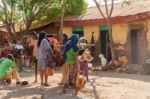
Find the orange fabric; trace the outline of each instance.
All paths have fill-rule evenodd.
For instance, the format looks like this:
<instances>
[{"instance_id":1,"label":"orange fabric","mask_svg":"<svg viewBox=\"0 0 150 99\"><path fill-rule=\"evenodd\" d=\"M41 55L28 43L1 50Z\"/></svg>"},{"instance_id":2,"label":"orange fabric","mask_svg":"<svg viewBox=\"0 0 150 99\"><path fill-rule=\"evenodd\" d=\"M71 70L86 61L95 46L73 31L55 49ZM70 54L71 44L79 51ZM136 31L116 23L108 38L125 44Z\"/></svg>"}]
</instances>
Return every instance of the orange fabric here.
<instances>
[{"instance_id":1,"label":"orange fabric","mask_svg":"<svg viewBox=\"0 0 150 99\"><path fill-rule=\"evenodd\" d=\"M48 76L52 76L54 73L54 69L50 67L47 67L46 70L46 75Z\"/></svg>"},{"instance_id":2,"label":"orange fabric","mask_svg":"<svg viewBox=\"0 0 150 99\"><path fill-rule=\"evenodd\" d=\"M127 65L128 64L128 60L126 56L123 56L119 57L118 61L120 65Z\"/></svg>"}]
</instances>

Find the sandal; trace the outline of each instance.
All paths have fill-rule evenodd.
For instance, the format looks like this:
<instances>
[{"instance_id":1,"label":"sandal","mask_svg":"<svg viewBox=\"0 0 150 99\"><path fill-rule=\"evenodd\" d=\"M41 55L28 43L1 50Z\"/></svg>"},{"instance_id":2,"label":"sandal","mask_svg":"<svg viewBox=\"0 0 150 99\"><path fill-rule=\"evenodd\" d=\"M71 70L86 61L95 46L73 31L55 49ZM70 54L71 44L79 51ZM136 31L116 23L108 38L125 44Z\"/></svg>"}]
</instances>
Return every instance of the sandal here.
<instances>
[{"instance_id":1,"label":"sandal","mask_svg":"<svg viewBox=\"0 0 150 99\"><path fill-rule=\"evenodd\" d=\"M49 84L45 83L44 82L44 86L51 86Z\"/></svg>"},{"instance_id":2,"label":"sandal","mask_svg":"<svg viewBox=\"0 0 150 99\"><path fill-rule=\"evenodd\" d=\"M44 86L44 83L41 83L41 86Z\"/></svg>"}]
</instances>

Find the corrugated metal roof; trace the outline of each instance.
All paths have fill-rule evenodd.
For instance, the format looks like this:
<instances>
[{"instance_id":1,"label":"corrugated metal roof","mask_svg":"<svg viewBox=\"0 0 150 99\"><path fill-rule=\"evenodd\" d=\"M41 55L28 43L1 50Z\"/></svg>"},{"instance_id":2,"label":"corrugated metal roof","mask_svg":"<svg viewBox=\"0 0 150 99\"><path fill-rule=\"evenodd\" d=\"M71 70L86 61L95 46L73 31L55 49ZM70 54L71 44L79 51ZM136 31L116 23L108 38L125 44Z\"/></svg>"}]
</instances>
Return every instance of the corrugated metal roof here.
<instances>
[{"instance_id":1,"label":"corrugated metal roof","mask_svg":"<svg viewBox=\"0 0 150 99\"><path fill-rule=\"evenodd\" d=\"M130 4L130 5L122 7L122 3L119 3L114 5L114 9L111 17L124 16L135 15L140 13L149 12L150 12L150 0L139 0L141 1L136 0L138 1L132 1ZM87 12L79 16L75 16L70 18L66 18L65 21L71 21L82 20L86 20L99 19L103 18L99 12L96 6L92 6L94 7L90 7L87 11ZM105 6L103 6L101 7L103 12L105 12Z\"/></svg>"}]
</instances>

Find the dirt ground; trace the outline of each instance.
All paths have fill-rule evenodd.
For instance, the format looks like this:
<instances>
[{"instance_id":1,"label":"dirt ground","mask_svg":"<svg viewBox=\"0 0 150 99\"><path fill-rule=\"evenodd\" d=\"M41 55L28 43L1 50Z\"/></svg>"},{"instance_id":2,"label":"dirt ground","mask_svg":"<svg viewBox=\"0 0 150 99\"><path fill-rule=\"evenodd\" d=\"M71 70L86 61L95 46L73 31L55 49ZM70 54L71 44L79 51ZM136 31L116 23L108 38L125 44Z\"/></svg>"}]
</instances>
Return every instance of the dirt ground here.
<instances>
[{"instance_id":1,"label":"dirt ground","mask_svg":"<svg viewBox=\"0 0 150 99\"><path fill-rule=\"evenodd\" d=\"M111 72L93 71L90 75L90 81L88 82L87 83L85 88L81 91L79 93L77 96L71 95L75 92L71 89L68 89L66 94L62 94L62 89L61 87L57 85L60 80L61 75L60 74L60 70L58 70L56 71L54 76L50 77L49 78L49 82L50 86L48 87L44 87L40 86L40 79L39 79L37 84L33 84L34 77L33 70L25 70L24 72L20 72L21 79L24 79L29 81L29 85L24 86L22 85L15 85L15 81L13 81L11 85L8 85L0 84L0 99L150 99L150 76L139 75L135 74L131 74L117 73Z\"/></svg>"}]
</instances>

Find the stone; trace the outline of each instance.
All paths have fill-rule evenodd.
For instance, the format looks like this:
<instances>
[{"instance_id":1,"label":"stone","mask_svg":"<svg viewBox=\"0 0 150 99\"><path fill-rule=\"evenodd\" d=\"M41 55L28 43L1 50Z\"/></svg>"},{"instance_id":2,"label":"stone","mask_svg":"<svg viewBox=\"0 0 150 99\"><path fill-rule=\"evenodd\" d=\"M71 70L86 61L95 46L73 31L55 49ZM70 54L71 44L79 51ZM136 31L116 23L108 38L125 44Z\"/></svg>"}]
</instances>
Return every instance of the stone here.
<instances>
[{"instance_id":1,"label":"stone","mask_svg":"<svg viewBox=\"0 0 150 99\"><path fill-rule=\"evenodd\" d=\"M150 63L145 63L143 66L143 74L146 75L150 75Z\"/></svg>"}]
</instances>

